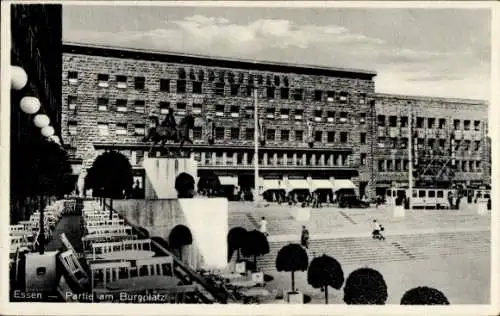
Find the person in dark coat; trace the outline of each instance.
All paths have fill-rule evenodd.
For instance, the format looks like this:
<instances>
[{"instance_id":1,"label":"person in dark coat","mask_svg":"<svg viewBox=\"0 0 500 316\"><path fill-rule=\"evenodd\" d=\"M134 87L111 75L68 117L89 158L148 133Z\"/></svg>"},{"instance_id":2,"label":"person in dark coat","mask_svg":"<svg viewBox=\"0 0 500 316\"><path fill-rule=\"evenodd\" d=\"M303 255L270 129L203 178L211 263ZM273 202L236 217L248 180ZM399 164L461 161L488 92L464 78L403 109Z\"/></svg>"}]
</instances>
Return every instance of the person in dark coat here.
<instances>
[{"instance_id":1,"label":"person in dark coat","mask_svg":"<svg viewBox=\"0 0 500 316\"><path fill-rule=\"evenodd\" d=\"M302 227L301 238L301 244L304 248L308 249L309 245L309 232L306 227L306 226L303 225Z\"/></svg>"}]
</instances>

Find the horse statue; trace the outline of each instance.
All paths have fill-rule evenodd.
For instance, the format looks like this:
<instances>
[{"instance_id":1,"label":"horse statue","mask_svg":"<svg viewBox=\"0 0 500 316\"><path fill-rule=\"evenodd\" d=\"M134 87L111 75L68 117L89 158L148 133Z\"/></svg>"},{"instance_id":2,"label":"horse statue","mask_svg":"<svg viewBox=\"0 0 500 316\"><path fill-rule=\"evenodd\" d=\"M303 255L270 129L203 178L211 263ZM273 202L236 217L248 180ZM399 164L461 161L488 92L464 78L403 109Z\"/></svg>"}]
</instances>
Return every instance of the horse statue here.
<instances>
[{"instance_id":1,"label":"horse statue","mask_svg":"<svg viewBox=\"0 0 500 316\"><path fill-rule=\"evenodd\" d=\"M186 116L177 124L172 110L170 110L165 119L161 123L158 116L154 114L150 114L150 127L146 136L141 140L144 142L152 141L149 152L151 155L153 147L159 143L161 144L162 148L168 150L165 145L168 139L175 143L179 143L180 150L182 153L183 146L186 142L192 144L194 143L189 137L189 131L194 128L194 118L191 114Z\"/></svg>"}]
</instances>

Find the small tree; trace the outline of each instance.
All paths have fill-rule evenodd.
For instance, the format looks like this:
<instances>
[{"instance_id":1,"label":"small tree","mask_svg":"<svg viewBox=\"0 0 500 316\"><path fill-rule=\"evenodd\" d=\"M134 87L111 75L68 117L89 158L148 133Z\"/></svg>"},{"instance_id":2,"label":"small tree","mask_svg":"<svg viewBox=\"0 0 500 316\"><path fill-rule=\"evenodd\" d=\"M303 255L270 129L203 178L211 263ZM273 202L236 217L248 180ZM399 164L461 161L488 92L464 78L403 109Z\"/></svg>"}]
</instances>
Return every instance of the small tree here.
<instances>
[{"instance_id":1,"label":"small tree","mask_svg":"<svg viewBox=\"0 0 500 316\"><path fill-rule=\"evenodd\" d=\"M131 190L133 183L133 178L132 169L129 160L121 153L114 151L109 151L102 154L95 159L92 166L88 171L86 181L86 185L94 191L92 192L99 192L102 198L110 197L110 220L112 217L112 203L113 199L122 198L124 197L124 192L128 192Z\"/></svg>"},{"instance_id":2,"label":"small tree","mask_svg":"<svg viewBox=\"0 0 500 316\"><path fill-rule=\"evenodd\" d=\"M270 249L269 248L269 244L266 236L261 232L257 230L253 230L246 233L243 242L243 247L241 248L242 254L246 257L253 256L254 260L254 266L256 270L257 268L256 261L256 257L264 255L269 253Z\"/></svg>"},{"instance_id":3,"label":"small tree","mask_svg":"<svg viewBox=\"0 0 500 316\"><path fill-rule=\"evenodd\" d=\"M440 291L434 288L426 287L417 287L407 291L403 296L401 300L401 305L448 305L450 304L446 296Z\"/></svg>"},{"instance_id":4,"label":"small tree","mask_svg":"<svg viewBox=\"0 0 500 316\"><path fill-rule=\"evenodd\" d=\"M335 259L327 255L323 255L323 256L315 258L312 260L309 266L307 279L309 284L314 288L324 288L325 294L325 304L328 304L328 285L339 291L344 282L344 273L342 268L339 262Z\"/></svg>"},{"instance_id":5,"label":"small tree","mask_svg":"<svg viewBox=\"0 0 500 316\"><path fill-rule=\"evenodd\" d=\"M172 249L177 249L179 254L179 257L182 261L182 249L184 246L191 245L193 241L191 232L189 228L183 225L176 225L172 230L169 235L169 239L168 243Z\"/></svg>"},{"instance_id":6,"label":"small tree","mask_svg":"<svg viewBox=\"0 0 500 316\"><path fill-rule=\"evenodd\" d=\"M194 195L195 183L194 179L190 174L183 172L176 177L175 184L175 190L176 188L178 194L178 198L193 198Z\"/></svg>"},{"instance_id":7,"label":"small tree","mask_svg":"<svg viewBox=\"0 0 500 316\"><path fill-rule=\"evenodd\" d=\"M382 275L376 270L369 268L361 268L352 272L347 279L344 289L344 303L351 305L384 305L388 296L386 283Z\"/></svg>"},{"instance_id":8,"label":"small tree","mask_svg":"<svg viewBox=\"0 0 500 316\"><path fill-rule=\"evenodd\" d=\"M307 253L301 245L297 244L289 244L280 249L277 256L276 261L276 267L279 272L283 271L287 272L291 272L292 282L292 291L295 292L295 282L294 273L297 271L303 271L307 270L308 264L308 257Z\"/></svg>"},{"instance_id":9,"label":"small tree","mask_svg":"<svg viewBox=\"0 0 500 316\"><path fill-rule=\"evenodd\" d=\"M228 250L228 262L231 260L233 252L236 251L237 255L237 259L236 257L237 263L240 259L240 250L244 247L245 237L246 239L247 230L241 227L235 227L230 230L229 231L227 236Z\"/></svg>"}]
</instances>

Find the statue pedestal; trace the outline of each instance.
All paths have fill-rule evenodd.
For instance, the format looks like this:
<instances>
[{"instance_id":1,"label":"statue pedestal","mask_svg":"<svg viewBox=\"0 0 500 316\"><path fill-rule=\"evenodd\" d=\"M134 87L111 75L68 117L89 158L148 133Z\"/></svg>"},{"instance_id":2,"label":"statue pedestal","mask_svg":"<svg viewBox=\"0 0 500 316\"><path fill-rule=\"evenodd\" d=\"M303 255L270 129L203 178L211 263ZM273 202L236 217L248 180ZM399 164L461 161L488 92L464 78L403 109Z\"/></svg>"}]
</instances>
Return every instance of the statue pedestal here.
<instances>
[{"instance_id":1,"label":"statue pedestal","mask_svg":"<svg viewBox=\"0 0 500 316\"><path fill-rule=\"evenodd\" d=\"M191 175L195 182L195 191L197 184L197 162L191 158L167 158L157 157L149 158L145 157L144 159L143 166L145 170L145 199L173 199L177 198L177 192L175 188L175 181L177 176L182 173L186 173Z\"/></svg>"}]
</instances>

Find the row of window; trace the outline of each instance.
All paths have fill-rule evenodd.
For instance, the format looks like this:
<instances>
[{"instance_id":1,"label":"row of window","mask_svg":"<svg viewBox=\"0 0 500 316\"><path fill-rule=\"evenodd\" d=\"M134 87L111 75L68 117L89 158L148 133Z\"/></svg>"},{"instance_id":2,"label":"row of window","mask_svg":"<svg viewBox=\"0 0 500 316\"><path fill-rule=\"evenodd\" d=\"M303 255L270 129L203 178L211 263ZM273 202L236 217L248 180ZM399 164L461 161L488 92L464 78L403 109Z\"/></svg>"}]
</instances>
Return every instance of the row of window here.
<instances>
[{"instance_id":1,"label":"row of window","mask_svg":"<svg viewBox=\"0 0 500 316\"><path fill-rule=\"evenodd\" d=\"M191 86L190 92L194 94L202 94L204 89L204 85L202 81L187 81L183 79L177 80L163 79L159 79L159 90L162 92L188 93L188 82ZM251 97L254 90L260 88L252 84L230 83L226 93L226 82L215 82L209 86L213 88L215 95L222 96L227 95L234 96ZM287 87L277 87L269 85L262 86L265 97L269 99L279 98L285 100L292 99L298 101L304 100L304 89L300 88L291 89ZM347 103L349 99L349 93L344 91L325 91L317 89L313 91L313 95L311 99L315 101L321 101ZM105 74L97 74L97 86L105 88L110 87L109 80L109 75ZM122 75L116 75L116 88L125 89L129 88L127 77ZM146 87L146 81L145 77L134 77L133 86L135 90L144 90ZM68 80L69 84L74 85L78 84L78 72L69 71L68 74ZM366 94L358 94L358 102L365 105L366 99ZM175 89L172 89L172 85L175 81ZM205 84L205 91L207 87Z\"/></svg>"},{"instance_id":2,"label":"row of window","mask_svg":"<svg viewBox=\"0 0 500 316\"><path fill-rule=\"evenodd\" d=\"M393 116L377 115L377 122L378 126L384 127L388 125L389 127L408 127L408 116L403 116L399 117L397 116ZM442 129L446 128L447 120L444 118L432 118L416 117L415 124L416 128L426 128L431 129L435 128ZM471 130L472 128L476 131L480 131L481 125L481 121L477 120L472 121L470 120L465 120L453 119L453 126L454 130ZM398 117L400 125L398 126Z\"/></svg>"},{"instance_id":3,"label":"row of window","mask_svg":"<svg viewBox=\"0 0 500 316\"><path fill-rule=\"evenodd\" d=\"M382 137L378 137L377 144L379 148L402 149L406 149L408 145L408 138L403 137L401 138L392 137L390 138ZM438 149L444 151L449 148L450 143L443 139L433 139L435 138L421 139L419 138L414 144L418 149L422 149L425 147L431 149ZM464 140L466 141L455 140L452 149L457 150L463 149L466 151L470 151L471 149L476 152L481 150L481 141L476 141Z\"/></svg>"},{"instance_id":4,"label":"row of window","mask_svg":"<svg viewBox=\"0 0 500 316\"><path fill-rule=\"evenodd\" d=\"M393 160L389 159L378 159L378 171L383 172L392 172L405 171L409 171L409 161L406 159L397 159ZM481 160L469 160L471 161L463 160L455 160L455 166L458 171L467 172L480 172L481 166Z\"/></svg>"}]
</instances>

